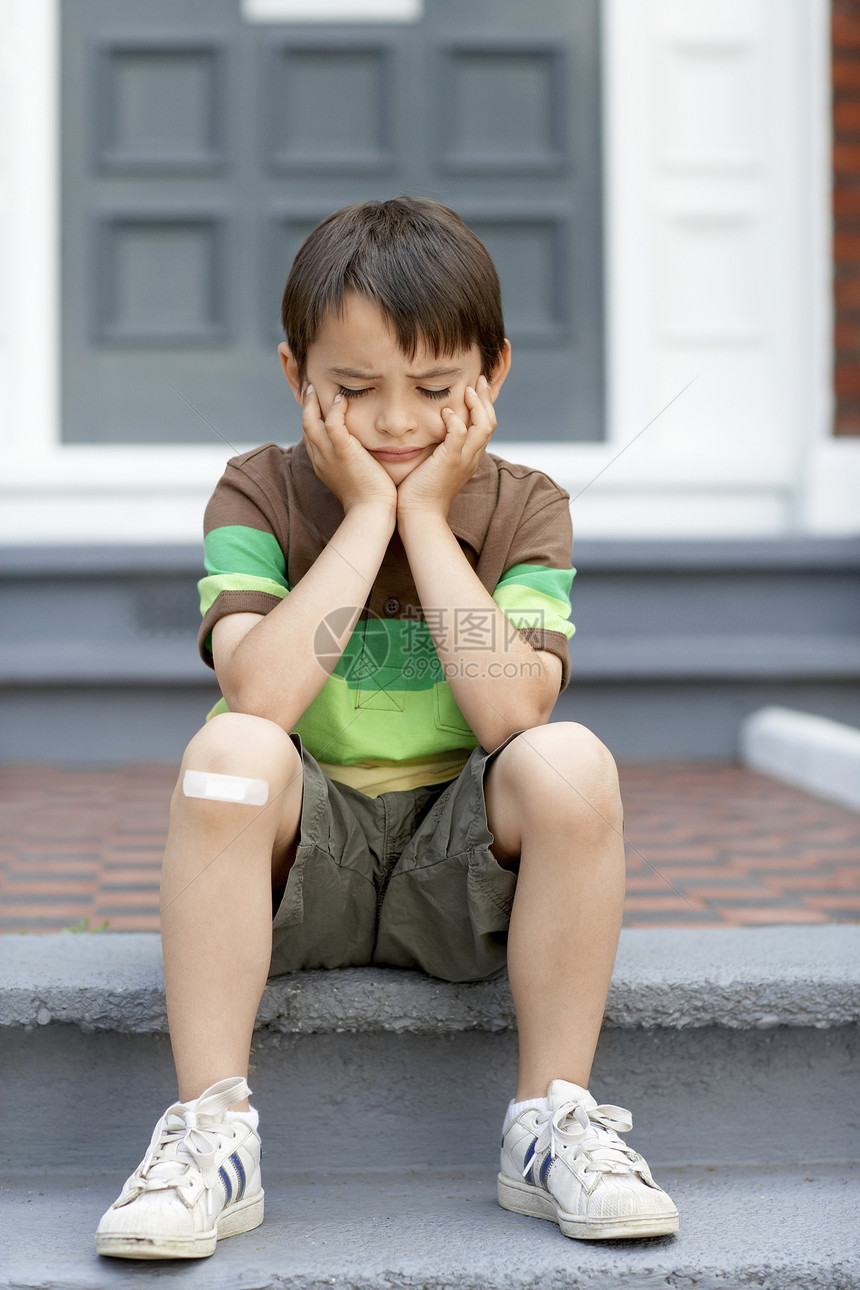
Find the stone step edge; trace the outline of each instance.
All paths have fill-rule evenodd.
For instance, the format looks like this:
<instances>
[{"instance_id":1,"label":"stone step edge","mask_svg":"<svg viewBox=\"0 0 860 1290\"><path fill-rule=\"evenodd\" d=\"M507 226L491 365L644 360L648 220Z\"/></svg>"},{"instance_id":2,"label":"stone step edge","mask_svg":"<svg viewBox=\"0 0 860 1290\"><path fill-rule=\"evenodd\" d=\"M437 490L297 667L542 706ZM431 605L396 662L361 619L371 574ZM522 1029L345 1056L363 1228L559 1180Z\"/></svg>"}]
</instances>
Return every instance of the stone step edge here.
<instances>
[{"instance_id":1,"label":"stone step edge","mask_svg":"<svg viewBox=\"0 0 860 1290\"><path fill-rule=\"evenodd\" d=\"M739 735L739 750L742 763L749 768L765 774L820 797L860 811L860 730L837 721L777 705L770 705L748 715L741 723Z\"/></svg>"},{"instance_id":2,"label":"stone step edge","mask_svg":"<svg viewBox=\"0 0 860 1290\"><path fill-rule=\"evenodd\" d=\"M681 1029L710 1026L747 1030L783 1026L826 1028L860 1022L860 924L830 924L747 929L623 929L607 1006L606 1022L609 1026ZM113 933L0 935L0 1026L34 1028L54 1023L74 1024L82 1029L161 1034L167 1031L159 936L155 933ZM432 1034L515 1029L515 1017L507 978L452 985L410 970L367 967L302 973L277 978L267 985L257 1020L257 1028L285 1034L381 1032Z\"/></svg>"},{"instance_id":3,"label":"stone step edge","mask_svg":"<svg viewBox=\"0 0 860 1290\"><path fill-rule=\"evenodd\" d=\"M80 1176L64 1188L31 1174L32 1203L22 1200L20 1183L8 1196L8 1249L0 1279L3 1290L137 1290L158 1280L190 1290L315 1290L330 1285L342 1290L490 1290L608 1290L692 1290L848 1290L860 1286L860 1257L849 1244L853 1221L848 1170L815 1168L815 1179L798 1179L796 1165L792 1171L692 1170L686 1175L659 1171L681 1209L680 1235L651 1241L568 1243L550 1223L537 1224L497 1210L492 1172L484 1169L404 1172L353 1178L324 1173L313 1181L313 1199L294 1198L302 1177L273 1181L265 1174L267 1216L263 1227L243 1240L221 1242L213 1260L155 1266L97 1259L91 1241L100 1201L115 1193L116 1177Z\"/></svg>"}]
</instances>

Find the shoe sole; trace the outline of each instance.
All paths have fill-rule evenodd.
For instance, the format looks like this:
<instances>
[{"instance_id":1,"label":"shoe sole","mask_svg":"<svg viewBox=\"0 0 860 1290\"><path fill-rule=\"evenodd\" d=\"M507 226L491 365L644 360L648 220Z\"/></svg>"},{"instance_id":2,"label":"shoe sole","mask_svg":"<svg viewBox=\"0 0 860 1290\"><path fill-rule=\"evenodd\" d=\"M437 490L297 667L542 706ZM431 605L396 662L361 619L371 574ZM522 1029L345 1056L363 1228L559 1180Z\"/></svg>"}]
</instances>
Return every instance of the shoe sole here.
<instances>
[{"instance_id":1,"label":"shoe sole","mask_svg":"<svg viewBox=\"0 0 860 1290\"><path fill-rule=\"evenodd\" d=\"M678 1211L668 1214L633 1216L589 1221L579 1216L562 1211L547 1193L523 1181L515 1180L501 1173L498 1176L498 1201L501 1207L512 1212L556 1222L565 1236L574 1239L619 1239L671 1235L679 1230Z\"/></svg>"},{"instance_id":2,"label":"shoe sole","mask_svg":"<svg viewBox=\"0 0 860 1290\"><path fill-rule=\"evenodd\" d=\"M143 1260L204 1258L213 1255L218 1240L254 1229L264 1221L264 1194L261 1190L256 1196L245 1199L220 1216L215 1229L189 1237L125 1236L118 1234L96 1235L97 1252L103 1256Z\"/></svg>"}]
</instances>

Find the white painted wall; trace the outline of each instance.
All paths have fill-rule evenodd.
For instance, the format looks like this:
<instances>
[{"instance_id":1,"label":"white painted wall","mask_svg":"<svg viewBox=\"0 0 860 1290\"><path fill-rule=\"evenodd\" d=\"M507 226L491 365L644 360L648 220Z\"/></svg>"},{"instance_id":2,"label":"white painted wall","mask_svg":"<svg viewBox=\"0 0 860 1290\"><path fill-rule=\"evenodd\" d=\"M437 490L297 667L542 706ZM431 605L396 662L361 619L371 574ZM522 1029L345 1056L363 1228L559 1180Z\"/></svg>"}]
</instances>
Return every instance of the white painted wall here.
<instances>
[{"instance_id":1,"label":"white painted wall","mask_svg":"<svg viewBox=\"0 0 860 1290\"><path fill-rule=\"evenodd\" d=\"M828 0L603 0L605 79L605 192L607 277L608 443L601 445L505 445L505 456L535 462L571 490L576 537L766 536L860 532L860 442L831 438L829 65ZM206 499L228 456L227 449L61 446L58 419L57 0L0 0L0 542L196 541Z\"/></svg>"}]
</instances>

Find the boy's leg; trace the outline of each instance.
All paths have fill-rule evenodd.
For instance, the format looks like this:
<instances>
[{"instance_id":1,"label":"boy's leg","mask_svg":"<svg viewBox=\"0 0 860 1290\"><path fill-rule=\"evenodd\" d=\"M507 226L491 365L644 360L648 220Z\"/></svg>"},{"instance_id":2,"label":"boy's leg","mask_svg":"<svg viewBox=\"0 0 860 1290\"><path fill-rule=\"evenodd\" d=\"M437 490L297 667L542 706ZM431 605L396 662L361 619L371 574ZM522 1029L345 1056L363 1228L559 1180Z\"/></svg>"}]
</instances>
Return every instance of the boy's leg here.
<instances>
[{"instance_id":1,"label":"boy's leg","mask_svg":"<svg viewBox=\"0 0 860 1290\"><path fill-rule=\"evenodd\" d=\"M283 887L294 856L301 814L302 770L300 756L286 732L267 720L239 714L223 714L212 719L192 740L185 754L171 805L171 816L162 874L162 936L169 1025L181 1101L193 1099L214 1083L228 1077L246 1076L254 1022L268 972L271 950L272 892ZM186 769L267 781L270 790L265 807L185 796L182 785Z\"/></svg>"},{"instance_id":2,"label":"boy's leg","mask_svg":"<svg viewBox=\"0 0 860 1290\"><path fill-rule=\"evenodd\" d=\"M256 1111L248 1110L246 1074L254 1021L271 959L272 891L283 888L293 857L301 818L302 765L293 743L281 729L264 719L234 714L215 717L188 745L174 795L162 877L162 930L169 1023L181 1098L159 1120L144 1158L99 1223L95 1244L102 1255L138 1259L195 1258L210 1256L220 1238L250 1230L263 1221L264 1196L260 1175L260 1141ZM188 770L268 782L268 798L264 807L184 795L183 780Z\"/></svg>"},{"instance_id":3,"label":"boy's leg","mask_svg":"<svg viewBox=\"0 0 860 1290\"><path fill-rule=\"evenodd\" d=\"M519 1076L516 1100L545 1096L551 1079L562 1078L586 1089L603 1016L623 913L625 868L621 804L615 763L605 746L585 727L572 723L555 723L523 732L500 752L486 772L485 793L489 828L494 836L493 853L502 865L519 861L519 872L508 937L508 966L519 1031Z\"/></svg>"},{"instance_id":4,"label":"boy's leg","mask_svg":"<svg viewBox=\"0 0 860 1290\"><path fill-rule=\"evenodd\" d=\"M508 965L519 1030L520 1070L516 1102L505 1119L498 1184L500 1205L516 1212L557 1222L566 1236L582 1239L612 1239L671 1234L678 1230L678 1213L670 1198L655 1182L645 1161L616 1134L633 1126L624 1108L598 1104L587 1088L618 942L624 895L624 856L621 806L614 762L605 747L584 727L567 722L527 730L503 749L487 770L485 783L488 823L494 835L493 851L502 865L519 857L519 872L509 931Z\"/></svg>"}]
</instances>

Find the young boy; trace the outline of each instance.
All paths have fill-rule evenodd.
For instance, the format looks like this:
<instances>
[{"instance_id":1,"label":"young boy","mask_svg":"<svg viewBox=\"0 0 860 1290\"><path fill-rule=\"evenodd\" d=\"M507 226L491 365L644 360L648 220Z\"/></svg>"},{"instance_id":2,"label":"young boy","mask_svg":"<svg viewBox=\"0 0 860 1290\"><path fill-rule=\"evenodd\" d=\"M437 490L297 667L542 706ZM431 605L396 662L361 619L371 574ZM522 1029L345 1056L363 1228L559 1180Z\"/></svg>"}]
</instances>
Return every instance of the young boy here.
<instances>
[{"instance_id":1,"label":"young boy","mask_svg":"<svg viewBox=\"0 0 860 1290\"><path fill-rule=\"evenodd\" d=\"M452 982L483 979L507 966L518 1023L520 1077L505 1119L497 1197L503 1208L556 1221L567 1236L590 1239L658 1235L677 1231L678 1213L641 1158L616 1135L631 1126L628 1111L598 1104L587 1089L621 924L624 872L621 807L614 761L596 737L578 723L547 723L568 671L571 530L567 495L543 474L486 452L496 423L494 403L511 365L496 271L483 245L452 211L432 201L403 198L348 207L319 224L296 256L284 294L281 363L302 411L303 441L285 450L271 443L231 460L207 508L200 651L215 669L225 699L187 748L172 804L162 883L162 933L169 1023L181 1099L164 1113L143 1161L98 1226L101 1254L149 1259L209 1256L219 1238L255 1228L263 1219L258 1120L245 1083L255 1016L269 974L372 963L416 968Z\"/></svg>"}]
</instances>

